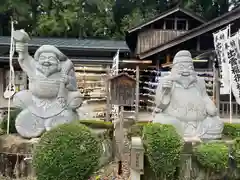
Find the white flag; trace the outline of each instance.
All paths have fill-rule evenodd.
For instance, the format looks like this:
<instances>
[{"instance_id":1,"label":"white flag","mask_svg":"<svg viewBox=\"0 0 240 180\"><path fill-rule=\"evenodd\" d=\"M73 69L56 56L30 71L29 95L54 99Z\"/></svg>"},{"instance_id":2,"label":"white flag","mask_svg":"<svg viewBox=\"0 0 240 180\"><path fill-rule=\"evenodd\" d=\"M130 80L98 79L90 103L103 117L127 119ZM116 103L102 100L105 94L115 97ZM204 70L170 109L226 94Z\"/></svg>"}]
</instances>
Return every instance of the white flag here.
<instances>
[{"instance_id":1,"label":"white flag","mask_svg":"<svg viewBox=\"0 0 240 180\"><path fill-rule=\"evenodd\" d=\"M112 69L111 68L113 75L117 75L118 74L119 66L119 49L113 58L113 62Z\"/></svg>"},{"instance_id":2,"label":"white flag","mask_svg":"<svg viewBox=\"0 0 240 180\"><path fill-rule=\"evenodd\" d=\"M237 103L240 104L240 61L239 40L240 34L239 32L234 35L235 36L230 37L228 41L225 43L225 47L228 57L231 68L231 85L232 91Z\"/></svg>"},{"instance_id":3,"label":"white flag","mask_svg":"<svg viewBox=\"0 0 240 180\"><path fill-rule=\"evenodd\" d=\"M229 67L230 67L228 58L226 50L224 46L226 41L229 39L230 35L230 26L227 26L225 29L221 30L218 32L213 34L214 40L215 51L216 51L219 66L220 76L220 80L221 84L220 89L220 94L229 94L230 92L230 78Z\"/></svg>"}]
</instances>

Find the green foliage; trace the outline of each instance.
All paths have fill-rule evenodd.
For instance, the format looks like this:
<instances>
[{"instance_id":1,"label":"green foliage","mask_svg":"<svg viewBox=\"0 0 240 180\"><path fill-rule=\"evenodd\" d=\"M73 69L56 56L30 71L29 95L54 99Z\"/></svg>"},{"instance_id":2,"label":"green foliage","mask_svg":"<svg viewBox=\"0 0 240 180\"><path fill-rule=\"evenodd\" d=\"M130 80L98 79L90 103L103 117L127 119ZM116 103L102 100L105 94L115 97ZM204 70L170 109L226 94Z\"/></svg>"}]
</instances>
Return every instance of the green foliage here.
<instances>
[{"instance_id":1,"label":"green foliage","mask_svg":"<svg viewBox=\"0 0 240 180\"><path fill-rule=\"evenodd\" d=\"M234 143L233 146L233 155L235 160L237 164L237 167L240 168L240 137L238 138L236 138Z\"/></svg>"},{"instance_id":2,"label":"green foliage","mask_svg":"<svg viewBox=\"0 0 240 180\"><path fill-rule=\"evenodd\" d=\"M17 133L17 131L15 127L15 122L17 115L22 111L19 109L15 109L11 111L10 114L9 130L9 133ZM7 132L8 120L8 115L6 115L6 117L5 115L1 124L1 129L5 132Z\"/></svg>"},{"instance_id":3,"label":"green foliage","mask_svg":"<svg viewBox=\"0 0 240 180\"><path fill-rule=\"evenodd\" d=\"M10 17L11 15L16 22L16 29L24 29L31 35L65 37L74 37L107 38L124 39L125 33L126 30L143 22L146 21L154 16L179 5L208 19L214 18L227 12L230 6L237 6L240 2L237 0L228 1L224 0L203 0L199 1L193 0L160 0L162 1L150 0L146 1L142 0L123 0L119 1L111 0L100 0L102 1L92 0L87 1L83 0L43 0L39 1L35 0L30 1L22 0L1 0L0 14L2 15L0 26L4 30L1 35L9 35L10 31Z\"/></svg>"},{"instance_id":4,"label":"green foliage","mask_svg":"<svg viewBox=\"0 0 240 180\"><path fill-rule=\"evenodd\" d=\"M156 12L153 10L146 12L145 15L141 12L141 10L136 8L136 9L133 10L131 14L126 15L122 20L121 24L123 33L124 33L131 28L132 28L142 23L143 22L144 22L153 17L156 15Z\"/></svg>"},{"instance_id":5,"label":"green foliage","mask_svg":"<svg viewBox=\"0 0 240 180\"><path fill-rule=\"evenodd\" d=\"M211 142L213 143L204 143L200 145L196 148L194 153L196 157L197 160L202 167L212 172L219 172L226 169L228 166L228 158L229 160L228 153L229 153L228 146L224 143L217 143Z\"/></svg>"},{"instance_id":6,"label":"green foliage","mask_svg":"<svg viewBox=\"0 0 240 180\"><path fill-rule=\"evenodd\" d=\"M81 120L77 122L81 122L79 123L86 125L88 127L95 129L113 129L113 124L110 122L108 122L100 120Z\"/></svg>"},{"instance_id":7,"label":"green foliage","mask_svg":"<svg viewBox=\"0 0 240 180\"><path fill-rule=\"evenodd\" d=\"M176 131L174 127L169 125L163 125L156 123L152 124L149 124L145 126L144 125L143 132L144 140L144 144L146 147L146 154L151 167L155 173L157 177L161 178L172 179L177 167L179 166L180 160L180 154L182 150L183 146L183 142L182 139Z\"/></svg>"},{"instance_id":8,"label":"green foliage","mask_svg":"<svg viewBox=\"0 0 240 180\"><path fill-rule=\"evenodd\" d=\"M101 156L101 147L100 142L96 136L92 132L89 128L84 125L79 124L75 123L69 124L64 124L57 127L44 134L41 138L39 143L36 148L34 152L33 160L33 164L35 168L37 177L38 180L85 180L89 178L99 165L99 159Z\"/></svg>"},{"instance_id":9,"label":"green foliage","mask_svg":"<svg viewBox=\"0 0 240 180\"><path fill-rule=\"evenodd\" d=\"M224 126L223 134L232 138L239 137L240 137L240 124L225 123Z\"/></svg>"}]
</instances>

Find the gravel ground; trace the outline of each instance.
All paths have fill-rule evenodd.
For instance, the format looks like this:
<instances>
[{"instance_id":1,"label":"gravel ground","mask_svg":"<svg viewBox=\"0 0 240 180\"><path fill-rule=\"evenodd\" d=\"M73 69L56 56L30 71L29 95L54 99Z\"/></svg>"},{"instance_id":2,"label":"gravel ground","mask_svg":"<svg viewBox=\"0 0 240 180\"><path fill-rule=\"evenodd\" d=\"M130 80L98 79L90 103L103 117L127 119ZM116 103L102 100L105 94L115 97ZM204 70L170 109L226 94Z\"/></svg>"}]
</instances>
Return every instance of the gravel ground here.
<instances>
[{"instance_id":1,"label":"gravel ground","mask_svg":"<svg viewBox=\"0 0 240 180\"><path fill-rule=\"evenodd\" d=\"M125 137L124 135L125 140L124 141L125 145L124 156L124 160L122 164L123 168L122 167L123 172L121 176L119 176L117 172L118 170L118 164L115 162L113 162L103 168L98 171L94 177L89 180L129 180L130 173L129 166L130 154L129 143L130 143L127 137L127 133L125 129Z\"/></svg>"}]
</instances>

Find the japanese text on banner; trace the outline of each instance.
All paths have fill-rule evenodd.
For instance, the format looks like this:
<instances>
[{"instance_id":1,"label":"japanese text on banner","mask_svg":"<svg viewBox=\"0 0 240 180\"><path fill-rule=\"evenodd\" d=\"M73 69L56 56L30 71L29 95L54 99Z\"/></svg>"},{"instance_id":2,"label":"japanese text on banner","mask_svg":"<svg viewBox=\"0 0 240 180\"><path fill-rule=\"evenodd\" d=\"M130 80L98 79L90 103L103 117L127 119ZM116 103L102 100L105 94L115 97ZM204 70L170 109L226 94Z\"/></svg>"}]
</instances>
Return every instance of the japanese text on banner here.
<instances>
[{"instance_id":1,"label":"japanese text on banner","mask_svg":"<svg viewBox=\"0 0 240 180\"><path fill-rule=\"evenodd\" d=\"M239 32L234 35L235 36L230 37L228 41L225 42L225 49L227 53L230 65L231 65L231 86L233 94L238 104L240 104L240 59L239 42Z\"/></svg>"},{"instance_id":2,"label":"japanese text on banner","mask_svg":"<svg viewBox=\"0 0 240 180\"><path fill-rule=\"evenodd\" d=\"M230 82L229 63L226 51L225 50L224 43L226 42L230 35L230 26L227 26L226 28L218 32L213 34L214 40L214 44L217 57L219 66L220 76L220 80L221 84L220 89L220 94L229 94L230 92Z\"/></svg>"}]
</instances>

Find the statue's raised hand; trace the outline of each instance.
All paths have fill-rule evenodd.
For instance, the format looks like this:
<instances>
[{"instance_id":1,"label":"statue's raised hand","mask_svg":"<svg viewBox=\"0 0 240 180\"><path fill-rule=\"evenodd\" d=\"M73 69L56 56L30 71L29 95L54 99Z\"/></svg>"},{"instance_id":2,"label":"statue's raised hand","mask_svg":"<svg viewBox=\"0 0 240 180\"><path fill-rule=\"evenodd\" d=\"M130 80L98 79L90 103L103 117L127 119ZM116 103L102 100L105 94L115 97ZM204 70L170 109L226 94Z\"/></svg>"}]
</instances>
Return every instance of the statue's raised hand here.
<instances>
[{"instance_id":1,"label":"statue's raised hand","mask_svg":"<svg viewBox=\"0 0 240 180\"><path fill-rule=\"evenodd\" d=\"M17 30L13 32L13 38L16 42L27 43L30 39L29 35L22 29L21 30Z\"/></svg>"},{"instance_id":2,"label":"statue's raised hand","mask_svg":"<svg viewBox=\"0 0 240 180\"><path fill-rule=\"evenodd\" d=\"M22 52L26 51L26 47L25 44L24 44L20 42L16 42L16 52Z\"/></svg>"},{"instance_id":3,"label":"statue's raised hand","mask_svg":"<svg viewBox=\"0 0 240 180\"><path fill-rule=\"evenodd\" d=\"M21 29L22 30L17 30L13 32L13 38L16 44L16 52L25 52L27 49L26 43L27 45L27 43L30 39L29 35L23 30Z\"/></svg>"},{"instance_id":4,"label":"statue's raised hand","mask_svg":"<svg viewBox=\"0 0 240 180\"><path fill-rule=\"evenodd\" d=\"M163 85L162 83L162 87L167 89L171 89L173 85L173 82L170 80L164 80Z\"/></svg>"}]
</instances>

